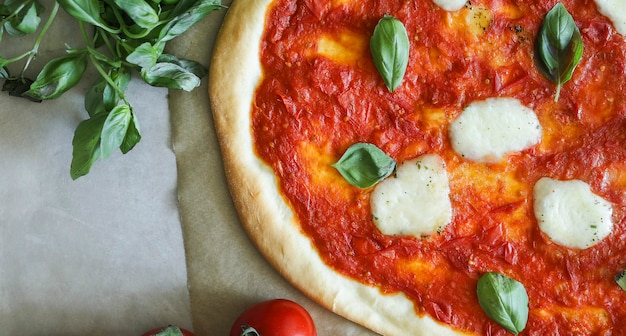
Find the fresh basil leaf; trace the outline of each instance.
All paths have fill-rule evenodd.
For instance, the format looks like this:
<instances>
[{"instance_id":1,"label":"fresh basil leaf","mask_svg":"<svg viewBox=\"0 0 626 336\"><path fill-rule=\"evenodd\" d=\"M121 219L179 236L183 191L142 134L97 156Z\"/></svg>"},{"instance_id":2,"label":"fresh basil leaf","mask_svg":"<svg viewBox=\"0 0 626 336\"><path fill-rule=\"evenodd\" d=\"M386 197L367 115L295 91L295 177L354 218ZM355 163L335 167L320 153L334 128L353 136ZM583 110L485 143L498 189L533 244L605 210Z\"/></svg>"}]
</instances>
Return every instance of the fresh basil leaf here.
<instances>
[{"instance_id":1,"label":"fresh basil leaf","mask_svg":"<svg viewBox=\"0 0 626 336\"><path fill-rule=\"evenodd\" d=\"M73 148L73 155L70 170L70 175L74 180L89 173L93 163L101 157L99 145L103 126L107 116L106 114L98 114L91 118L83 121L76 128L72 142Z\"/></svg>"},{"instance_id":2,"label":"fresh basil leaf","mask_svg":"<svg viewBox=\"0 0 626 336\"><path fill-rule=\"evenodd\" d=\"M10 1L4 1L4 3L1 3L0 6L0 20L3 20L10 15L11 15L12 11L7 4Z\"/></svg>"},{"instance_id":3,"label":"fresh basil leaf","mask_svg":"<svg viewBox=\"0 0 626 336\"><path fill-rule=\"evenodd\" d=\"M180 15L181 14L186 12L195 5L197 4L198 0L179 0L176 4L174 8L168 13L168 18L172 18ZM212 0L211 2L218 5L221 4L221 0Z\"/></svg>"},{"instance_id":4,"label":"fresh basil leaf","mask_svg":"<svg viewBox=\"0 0 626 336\"><path fill-rule=\"evenodd\" d=\"M108 158L112 152L121 146L125 138L131 119L131 110L129 105L118 105L109 112L102 129L100 145L101 153L101 157L104 159Z\"/></svg>"},{"instance_id":5,"label":"fresh basil leaf","mask_svg":"<svg viewBox=\"0 0 626 336\"><path fill-rule=\"evenodd\" d=\"M155 27L159 22L159 18L157 12L146 1L142 0L114 0L114 3L121 9L140 27L147 29L151 29Z\"/></svg>"},{"instance_id":6,"label":"fresh basil leaf","mask_svg":"<svg viewBox=\"0 0 626 336\"><path fill-rule=\"evenodd\" d=\"M5 66L0 66L0 79L6 79L10 78L10 74L8 70ZM1 60L2 60L1 56L0 59Z\"/></svg>"},{"instance_id":7,"label":"fresh basil leaf","mask_svg":"<svg viewBox=\"0 0 626 336\"><path fill-rule=\"evenodd\" d=\"M150 68L155 65L158 59L159 55L161 51L153 47L151 43L145 42L137 47L137 48L126 57L126 61L132 64L134 64L142 68Z\"/></svg>"},{"instance_id":8,"label":"fresh basil leaf","mask_svg":"<svg viewBox=\"0 0 626 336\"><path fill-rule=\"evenodd\" d=\"M104 113L112 110L116 106L117 106L121 98L119 92L115 89L102 77L99 77L92 85L85 96L84 103L85 110L92 116L99 113ZM131 73L125 68L119 68L111 71L109 75L110 78L122 93L126 88L131 79Z\"/></svg>"},{"instance_id":9,"label":"fresh basil leaf","mask_svg":"<svg viewBox=\"0 0 626 336\"><path fill-rule=\"evenodd\" d=\"M111 28L118 30L121 29L121 25L126 22L120 22L119 10L112 4L108 2L104 2L103 6L100 10L100 18L101 22ZM97 47L101 44L99 43L105 41L103 40L108 38L107 34L102 34L102 32L98 32L100 36L96 36L94 46Z\"/></svg>"},{"instance_id":10,"label":"fresh basil leaf","mask_svg":"<svg viewBox=\"0 0 626 336\"><path fill-rule=\"evenodd\" d=\"M158 40L161 42L165 42L171 40L187 31L198 22L211 12L222 7L221 4L221 0L199 0L192 6L188 8L189 1L180 1L176 6L173 12L177 15L171 19L161 30Z\"/></svg>"},{"instance_id":11,"label":"fresh basil leaf","mask_svg":"<svg viewBox=\"0 0 626 336\"><path fill-rule=\"evenodd\" d=\"M88 113L90 117L92 117L97 114L104 113L106 112L105 106L103 98L104 89L107 85L107 82L100 76L91 86L85 95L84 102L84 108Z\"/></svg>"},{"instance_id":12,"label":"fresh basil leaf","mask_svg":"<svg viewBox=\"0 0 626 336\"><path fill-rule=\"evenodd\" d=\"M18 26L13 26L19 30L26 34L30 34L35 32L39 26L41 20L40 15L43 10L43 6L37 1L35 1L29 6L27 6L27 10L21 20Z\"/></svg>"},{"instance_id":13,"label":"fresh basil leaf","mask_svg":"<svg viewBox=\"0 0 626 336\"><path fill-rule=\"evenodd\" d=\"M626 291L626 270L623 270L623 271L616 275L614 279L615 279L616 283L619 285L622 290Z\"/></svg>"},{"instance_id":14,"label":"fresh basil leaf","mask_svg":"<svg viewBox=\"0 0 626 336\"><path fill-rule=\"evenodd\" d=\"M100 15L100 4L98 0L57 0L56 2L70 15L76 19L85 22L112 32L115 32L108 27Z\"/></svg>"},{"instance_id":15,"label":"fresh basil leaf","mask_svg":"<svg viewBox=\"0 0 626 336\"><path fill-rule=\"evenodd\" d=\"M395 170L397 165L394 160L373 144L365 143L356 143L348 148L339 160L331 166L337 169L347 182L359 188L367 188L372 186L392 174Z\"/></svg>"},{"instance_id":16,"label":"fresh basil leaf","mask_svg":"<svg viewBox=\"0 0 626 336\"><path fill-rule=\"evenodd\" d=\"M141 133L138 120L135 114L136 113L132 113L131 121L123 141L120 147L121 152L124 154L128 153L141 139Z\"/></svg>"},{"instance_id":17,"label":"fresh basil leaf","mask_svg":"<svg viewBox=\"0 0 626 336\"><path fill-rule=\"evenodd\" d=\"M525 327L528 319L529 303L527 292L521 283L504 275L493 272L485 274L479 278L477 285L477 292L479 303L484 312L494 321L512 333L518 335Z\"/></svg>"},{"instance_id":18,"label":"fresh basil leaf","mask_svg":"<svg viewBox=\"0 0 626 336\"><path fill-rule=\"evenodd\" d=\"M24 95L38 99L53 99L58 97L78 83L82 77L87 66L87 59L86 54L72 54L53 59L45 65L30 88Z\"/></svg>"},{"instance_id":19,"label":"fresh basil leaf","mask_svg":"<svg viewBox=\"0 0 626 336\"><path fill-rule=\"evenodd\" d=\"M178 64L166 62L161 62L148 69L144 68L141 71L141 75L145 82L153 86L160 87L166 87L172 89L182 89L186 91L190 91L197 87L201 84L201 79L192 72Z\"/></svg>"},{"instance_id":20,"label":"fresh basil leaf","mask_svg":"<svg viewBox=\"0 0 626 336\"><path fill-rule=\"evenodd\" d=\"M181 59L173 55L169 54L163 54L158 57L158 62L163 62L170 63L178 65L183 68L187 71L192 73L198 77L201 78L207 74L208 70L203 66L199 63L195 61L185 59Z\"/></svg>"},{"instance_id":21,"label":"fresh basil leaf","mask_svg":"<svg viewBox=\"0 0 626 336\"><path fill-rule=\"evenodd\" d=\"M117 105L121 98L119 91L124 92L131 80L131 73L127 68L123 67L121 68L117 68L111 71L110 78L117 87L117 90L109 84L105 86L103 94L103 99L106 111L109 111Z\"/></svg>"},{"instance_id":22,"label":"fresh basil leaf","mask_svg":"<svg viewBox=\"0 0 626 336\"><path fill-rule=\"evenodd\" d=\"M555 101L558 101L562 85L572 78L573 72L581 60L583 52L583 43L579 30L570 14L562 3L557 3L547 14L543 21L537 36L535 43L536 64L539 71L549 80L557 85L555 96Z\"/></svg>"},{"instance_id":23,"label":"fresh basil leaf","mask_svg":"<svg viewBox=\"0 0 626 336\"><path fill-rule=\"evenodd\" d=\"M408 63L408 59L410 46L406 30L402 22L391 16L385 15L376 26L370 41L370 50L375 65L379 73L382 77L388 89L392 92L396 90L403 80Z\"/></svg>"},{"instance_id":24,"label":"fresh basil leaf","mask_svg":"<svg viewBox=\"0 0 626 336\"><path fill-rule=\"evenodd\" d=\"M13 17L9 20L5 26L7 28L7 32L12 36L20 36L33 33L37 30L41 21L40 15L43 10L43 6L37 1L33 1L32 3L26 5Z\"/></svg>"}]
</instances>

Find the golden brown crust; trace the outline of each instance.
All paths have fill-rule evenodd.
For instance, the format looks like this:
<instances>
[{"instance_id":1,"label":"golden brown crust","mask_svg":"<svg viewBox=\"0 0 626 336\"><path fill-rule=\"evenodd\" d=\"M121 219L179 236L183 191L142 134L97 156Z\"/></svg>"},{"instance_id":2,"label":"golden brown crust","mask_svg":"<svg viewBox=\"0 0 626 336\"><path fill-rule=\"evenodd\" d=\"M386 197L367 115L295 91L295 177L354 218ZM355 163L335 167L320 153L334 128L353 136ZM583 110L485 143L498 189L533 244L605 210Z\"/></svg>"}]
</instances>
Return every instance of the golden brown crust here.
<instances>
[{"instance_id":1,"label":"golden brown crust","mask_svg":"<svg viewBox=\"0 0 626 336\"><path fill-rule=\"evenodd\" d=\"M459 333L439 324L429 317L416 316L414 305L402 294L384 295L376 288L364 285L344 277L328 267L322 262L308 238L303 234L291 210L282 197L278 189L275 177L271 169L258 159L253 148L250 123L251 105L255 89L262 75L259 58L260 52L260 42L265 24L265 15L274 0L236 0L230 8L216 41L209 77L209 91L212 109L230 190L243 226L250 238L267 261L284 277L301 291L323 306L374 331L387 335L458 335Z\"/></svg>"}]
</instances>

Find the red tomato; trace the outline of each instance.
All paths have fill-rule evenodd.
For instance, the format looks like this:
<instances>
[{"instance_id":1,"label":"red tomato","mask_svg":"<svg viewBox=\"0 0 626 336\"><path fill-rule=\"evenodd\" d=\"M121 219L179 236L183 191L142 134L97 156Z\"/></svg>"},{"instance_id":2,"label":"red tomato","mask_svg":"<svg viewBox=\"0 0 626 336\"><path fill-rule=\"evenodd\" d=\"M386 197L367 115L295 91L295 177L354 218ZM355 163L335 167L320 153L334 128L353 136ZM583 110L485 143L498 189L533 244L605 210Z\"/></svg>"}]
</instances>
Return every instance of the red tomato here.
<instances>
[{"instance_id":1,"label":"red tomato","mask_svg":"<svg viewBox=\"0 0 626 336\"><path fill-rule=\"evenodd\" d=\"M313 320L307 311L300 305L292 301L284 299L275 299L273 300L265 301L252 306L242 313L234 323L231 329L230 336L246 336L255 335L250 328L254 328L258 336L316 336L316 330Z\"/></svg>"},{"instance_id":2,"label":"red tomato","mask_svg":"<svg viewBox=\"0 0 626 336\"><path fill-rule=\"evenodd\" d=\"M194 336L192 332L189 331L179 327L173 326L169 325L171 326L157 328L153 329L142 334L142 336Z\"/></svg>"}]
</instances>

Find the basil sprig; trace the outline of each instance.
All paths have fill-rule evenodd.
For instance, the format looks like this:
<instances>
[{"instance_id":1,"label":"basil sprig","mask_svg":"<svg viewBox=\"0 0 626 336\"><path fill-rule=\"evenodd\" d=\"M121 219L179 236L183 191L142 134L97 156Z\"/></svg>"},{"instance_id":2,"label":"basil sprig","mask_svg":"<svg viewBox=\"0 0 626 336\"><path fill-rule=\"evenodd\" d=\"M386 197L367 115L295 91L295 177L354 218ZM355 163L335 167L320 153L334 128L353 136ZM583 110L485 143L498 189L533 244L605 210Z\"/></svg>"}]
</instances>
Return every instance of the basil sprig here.
<instances>
[{"instance_id":1,"label":"basil sprig","mask_svg":"<svg viewBox=\"0 0 626 336\"><path fill-rule=\"evenodd\" d=\"M341 158L333 165L348 182L353 185L360 188L367 188L372 186L392 174L396 168L396 164L395 160L388 156L380 149L374 145L369 143L356 143L348 148Z\"/></svg>"},{"instance_id":2,"label":"basil sprig","mask_svg":"<svg viewBox=\"0 0 626 336\"><path fill-rule=\"evenodd\" d=\"M548 79L557 85L555 96L555 102L559 99L561 87L564 83L570 80L574 70L581 60L583 51L583 44L579 30L570 14L562 3L557 3L547 14L540 28L535 44L535 53L537 56L537 66L540 72Z\"/></svg>"},{"instance_id":3,"label":"basil sprig","mask_svg":"<svg viewBox=\"0 0 626 336\"><path fill-rule=\"evenodd\" d=\"M106 158L118 148L124 155L140 141L141 135L137 116L125 93L133 71L139 73L144 82L153 86L190 91L199 86L207 71L200 63L165 53L167 42L183 34L211 12L223 7L219 0L56 0L42 26L45 9L39 0L12 0L0 2L0 42L4 37L17 38L30 34L37 34L32 48L10 58L0 57L0 79L4 79L2 90L12 95L35 101L39 101L57 98L79 83L89 64L93 65L99 76L85 95L84 106L89 118L77 125L72 143L73 153L69 176L75 179L87 174L95 161ZM61 9L79 24L76 32L83 40L84 46L78 48L66 47L67 55L50 60L39 72L35 81L23 76L39 52L40 44L48 42L44 37ZM24 64L18 75L12 75L9 67L22 60Z\"/></svg>"},{"instance_id":4,"label":"basil sprig","mask_svg":"<svg viewBox=\"0 0 626 336\"><path fill-rule=\"evenodd\" d=\"M529 309L528 306L529 299L525 289L521 283L502 274L493 272L488 272L478 279L477 292L479 303L484 312L494 321L512 333L518 335L525 327L527 322Z\"/></svg>"},{"instance_id":5,"label":"basil sprig","mask_svg":"<svg viewBox=\"0 0 626 336\"><path fill-rule=\"evenodd\" d=\"M389 91L393 92L401 83L404 77L408 63L409 49L409 42L406 30L402 22L391 16L385 15L377 24L370 42L370 50L376 67L379 73L382 77Z\"/></svg>"}]
</instances>

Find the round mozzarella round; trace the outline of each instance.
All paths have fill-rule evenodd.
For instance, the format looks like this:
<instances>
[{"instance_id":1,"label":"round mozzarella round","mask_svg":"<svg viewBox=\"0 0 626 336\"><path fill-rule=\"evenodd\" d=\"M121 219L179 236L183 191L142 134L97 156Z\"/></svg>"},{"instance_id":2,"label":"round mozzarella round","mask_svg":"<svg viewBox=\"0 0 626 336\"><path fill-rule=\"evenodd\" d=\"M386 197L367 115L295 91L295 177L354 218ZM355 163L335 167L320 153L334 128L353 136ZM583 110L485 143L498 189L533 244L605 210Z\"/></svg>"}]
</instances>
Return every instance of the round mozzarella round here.
<instances>
[{"instance_id":1,"label":"round mozzarella round","mask_svg":"<svg viewBox=\"0 0 626 336\"><path fill-rule=\"evenodd\" d=\"M464 7L467 2L467 0L433 0L434 3L441 8L447 11L455 11L460 9Z\"/></svg>"},{"instance_id":2,"label":"round mozzarella round","mask_svg":"<svg viewBox=\"0 0 626 336\"><path fill-rule=\"evenodd\" d=\"M418 237L439 232L452 220L452 209L449 197L450 189L447 172L440 157L433 154L428 154L401 164L394 175L379 183L372 192L371 205L375 223L382 233L392 235L412 235Z\"/></svg>"},{"instance_id":3,"label":"round mozzarella round","mask_svg":"<svg viewBox=\"0 0 626 336\"><path fill-rule=\"evenodd\" d=\"M534 111L522 105L518 100L511 98L490 98L483 101L477 101L472 103L464 109L458 118L450 125L449 136L454 150L463 157L477 162L498 162L508 153L517 152L528 148L540 142L542 131L540 123Z\"/></svg>"},{"instance_id":4,"label":"round mozzarella round","mask_svg":"<svg viewBox=\"0 0 626 336\"><path fill-rule=\"evenodd\" d=\"M539 227L550 239L558 244L572 248L583 249L593 246L610 234L613 228L612 217L612 207L610 203L592 192L588 184L579 180L572 180L562 181L544 177L537 182L534 187L534 211Z\"/></svg>"},{"instance_id":5,"label":"round mozzarella round","mask_svg":"<svg viewBox=\"0 0 626 336\"><path fill-rule=\"evenodd\" d=\"M595 0L599 12L609 18L612 22L617 32L623 35L626 35L626 1L622 0Z\"/></svg>"}]
</instances>

